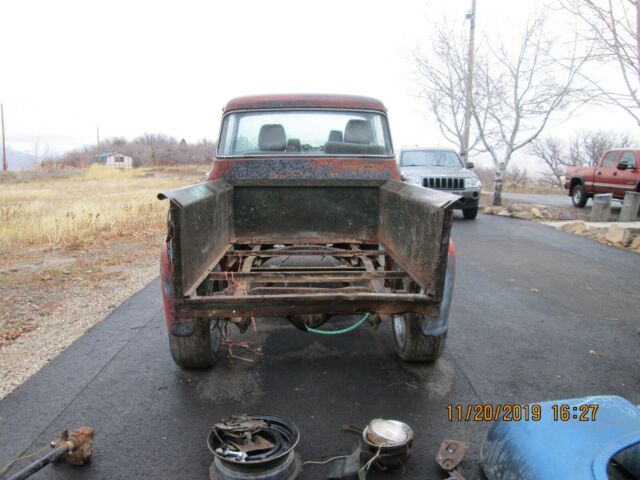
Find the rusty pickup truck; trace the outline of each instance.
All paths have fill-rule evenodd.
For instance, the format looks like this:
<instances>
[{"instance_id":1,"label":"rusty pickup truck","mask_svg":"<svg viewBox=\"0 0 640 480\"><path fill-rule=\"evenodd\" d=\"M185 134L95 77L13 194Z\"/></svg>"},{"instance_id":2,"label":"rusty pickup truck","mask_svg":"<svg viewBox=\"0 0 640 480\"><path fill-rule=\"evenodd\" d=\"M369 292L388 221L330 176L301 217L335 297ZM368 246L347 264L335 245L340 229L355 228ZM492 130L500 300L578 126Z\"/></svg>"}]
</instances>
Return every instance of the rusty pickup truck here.
<instances>
[{"instance_id":1,"label":"rusty pickup truck","mask_svg":"<svg viewBox=\"0 0 640 480\"><path fill-rule=\"evenodd\" d=\"M454 273L454 251L450 239L452 209L459 196L402 182L392 146L385 106L380 101L366 97L339 95L272 95L235 98L224 108L216 154L206 182L159 194L159 199L169 199L168 231L161 252L161 284L171 353L176 364L184 368L202 368L215 366L228 325L236 325L243 333L251 323L267 317L285 318L303 331L318 333L341 333L367 322L375 326L385 320L392 325L396 352L405 361L432 361L440 357L446 339ZM349 321L343 315L358 315L362 318L348 328L331 328Z\"/></svg>"}]
</instances>

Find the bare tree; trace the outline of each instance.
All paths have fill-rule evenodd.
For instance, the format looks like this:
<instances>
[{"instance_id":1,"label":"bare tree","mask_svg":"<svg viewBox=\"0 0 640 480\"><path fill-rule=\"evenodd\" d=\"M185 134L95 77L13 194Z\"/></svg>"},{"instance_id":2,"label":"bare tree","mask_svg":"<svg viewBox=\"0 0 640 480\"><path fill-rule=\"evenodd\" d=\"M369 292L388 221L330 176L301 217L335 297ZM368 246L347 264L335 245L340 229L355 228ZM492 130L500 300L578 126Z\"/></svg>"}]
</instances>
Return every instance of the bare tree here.
<instances>
[{"instance_id":1,"label":"bare tree","mask_svg":"<svg viewBox=\"0 0 640 480\"><path fill-rule=\"evenodd\" d=\"M607 71L607 81L611 78L610 72L616 72L619 82L619 88L614 87L609 81L603 82L590 75L583 76L598 91L605 102L623 109L640 125L640 0L562 0L561 4L574 18L578 19L582 28L577 31L584 40L594 43L596 48L588 58L600 72Z\"/></svg>"},{"instance_id":2,"label":"bare tree","mask_svg":"<svg viewBox=\"0 0 640 480\"><path fill-rule=\"evenodd\" d=\"M450 29L445 26L436 31L431 41L432 51L426 54L417 49L414 53L414 61L422 98L424 98L430 111L434 116L441 132L446 139L457 146L463 156L465 121L464 115L467 96L467 85L466 81L467 67L466 40L463 36L456 34L454 29ZM475 151L480 144L480 138L476 135L469 141L469 152Z\"/></svg>"},{"instance_id":3,"label":"bare tree","mask_svg":"<svg viewBox=\"0 0 640 480\"><path fill-rule=\"evenodd\" d=\"M503 43L493 49L485 60L478 62L474 91L473 112L479 137L485 149L490 155L495 166L493 205L501 205L504 174L514 153L528 145L540 135L554 115L580 99L583 92L577 85L578 74L584 63L585 55L578 55L578 46L574 41L569 51L562 51L564 44L548 37L545 32L545 17L537 16L528 22L517 48L511 50Z\"/></svg>"},{"instance_id":4,"label":"bare tree","mask_svg":"<svg viewBox=\"0 0 640 480\"><path fill-rule=\"evenodd\" d=\"M562 188L566 162L565 144L561 139L554 137L539 138L532 141L529 148L529 152L544 161L547 169L538 173L542 176L543 183Z\"/></svg>"},{"instance_id":5,"label":"bare tree","mask_svg":"<svg viewBox=\"0 0 640 480\"><path fill-rule=\"evenodd\" d=\"M636 143L635 138L629 132L617 132L602 130L582 130L573 135L567 143L556 137L537 138L530 144L529 153L536 156L545 162L547 170L540 172L544 183L562 187L563 185L562 177L567 166L595 166L606 150L611 148L618 147L622 148L631 146Z\"/></svg>"},{"instance_id":6,"label":"bare tree","mask_svg":"<svg viewBox=\"0 0 640 480\"><path fill-rule=\"evenodd\" d=\"M142 165L163 165L209 163L213 161L217 143L204 139L197 143L189 144L185 141L179 142L173 137L161 134L147 133L130 141L120 137L109 138L101 141L101 147L103 151L116 151L130 155ZM96 153L96 145L87 145L82 149L67 152L60 157L58 162L60 166L64 165L80 167L89 165L89 161Z\"/></svg>"},{"instance_id":7,"label":"bare tree","mask_svg":"<svg viewBox=\"0 0 640 480\"><path fill-rule=\"evenodd\" d=\"M505 180L509 182L517 188L525 189L531 180L528 172L526 168L520 168L516 166L512 166L505 174Z\"/></svg>"},{"instance_id":8,"label":"bare tree","mask_svg":"<svg viewBox=\"0 0 640 480\"><path fill-rule=\"evenodd\" d=\"M629 132L617 132L602 130L587 130L577 132L571 139L568 147L569 151L565 157L566 159L564 164L568 166L582 165L589 166L595 166L606 149L618 147L622 148L631 146L636 143L635 139Z\"/></svg>"}]
</instances>

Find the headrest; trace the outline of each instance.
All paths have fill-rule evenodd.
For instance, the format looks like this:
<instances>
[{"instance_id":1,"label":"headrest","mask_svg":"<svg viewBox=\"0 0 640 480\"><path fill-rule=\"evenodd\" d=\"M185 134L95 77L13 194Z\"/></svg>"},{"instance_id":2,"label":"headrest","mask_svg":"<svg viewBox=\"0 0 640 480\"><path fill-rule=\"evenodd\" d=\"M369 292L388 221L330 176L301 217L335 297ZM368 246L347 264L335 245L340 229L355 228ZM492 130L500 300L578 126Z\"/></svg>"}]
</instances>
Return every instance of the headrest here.
<instances>
[{"instance_id":1,"label":"headrest","mask_svg":"<svg viewBox=\"0 0 640 480\"><path fill-rule=\"evenodd\" d=\"M342 131L338 130L331 130L329 134L328 141L331 142L343 142L343 135Z\"/></svg>"},{"instance_id":2,"label":"headrest","mask_svg":"<svg viewBox=\"0 0 640 480\"><path fill-rule=\"evenodd\" d=\"M286 152L301 152L301 143L300 139L296 138L291 138L287 140Z\"/></svg>"},{"instance_id":3,"label":"headrest","mask_svg":"<svg viewBox=\"0 0 640 480\"><path fill-rule=\"evenodd\" d=\"M286 134L283 126L279 124L266 124L261 127L259 133L259 149L262 151L284 151L286 147Z\"/></svg>"},{"instance_id":4,"label":"headrest","mask_svg":"<svg viewBox=\"0 0 640 480\"><path fill-rule=\"evenodd\" d=\"M352 119L348 121L345 130L344 137L344 141L348 143L365 144L370 144L373 138L373 133L371 125L368 120Z\"/></svg>"}]
</instances>

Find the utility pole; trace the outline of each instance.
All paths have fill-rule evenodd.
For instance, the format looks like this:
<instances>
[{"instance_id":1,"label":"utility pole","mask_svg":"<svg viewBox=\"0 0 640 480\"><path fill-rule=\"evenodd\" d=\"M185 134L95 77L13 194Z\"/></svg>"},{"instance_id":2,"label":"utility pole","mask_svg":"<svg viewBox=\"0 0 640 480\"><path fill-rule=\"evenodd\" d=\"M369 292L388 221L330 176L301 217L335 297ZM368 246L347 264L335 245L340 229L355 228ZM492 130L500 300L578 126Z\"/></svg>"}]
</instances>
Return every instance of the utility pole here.
<instances>
[{"instance_id":1,"label":"utility pole","mask_svg":"<svg viewBox=\"0 0 640 480\"><path fill-rule=\"evenodd\" d=\"M4 117L3 110L3 104L0 103L0 115L1 121L2 135L2 139L3 161L3 169L4 171L8 170L8 165L6 152L5 137Z\"/></svg>"},{"instance_id":2,"label":"utility pole","mask_svg":"<svg viewBox=\"0 0 640 480\"><path fill-rule=\"evenodd\" d=\"M96 164L99 164L100 160L99 158L100 152L100 138L99 127L97 127L97 148L96 159L95 157Z\"/></svg>"},{"instance_id":3,"label":"utility pole","mask_svg":"<svg viewBox=\"0 0 640 480\"><path fill-rule=\"evenodd\" d=\"M464 124L462 154L465 165L468 161L470 144L470 133L471 121L472 99L473 79L474 57L475 50L474 47L475 27L476 13L476 0L472 0L471 12L467 13L466 18L470 20L470 26L468 52L467 69L465 80L465 91L466 89Z\"/></svg>"}]
</instances>

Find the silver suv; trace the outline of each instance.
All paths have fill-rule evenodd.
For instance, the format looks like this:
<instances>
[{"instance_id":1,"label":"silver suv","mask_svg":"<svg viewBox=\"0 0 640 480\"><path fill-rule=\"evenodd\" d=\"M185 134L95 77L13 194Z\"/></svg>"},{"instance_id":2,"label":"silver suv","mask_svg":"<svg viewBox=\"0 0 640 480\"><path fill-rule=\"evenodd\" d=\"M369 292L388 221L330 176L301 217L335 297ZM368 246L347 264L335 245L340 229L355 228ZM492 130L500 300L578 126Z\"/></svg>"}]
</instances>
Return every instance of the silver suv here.
<instances>
[{"instance_id":1,"label":"silver suv","mask_svg":"<svg viewBox=\"0 0 640 480\"><path fill-rule=\"evenodd\" d=\"M482 185L478 177L471 169L475 167L471 161L465 165L456 151L450 149L420 148L412 148L410 149L402 149L398 157L399 165L404 178L409 183L456 194L462 197L453 207L461 210L465 219L476 219L480 194Z\"/></svg>"}]
</instances>

